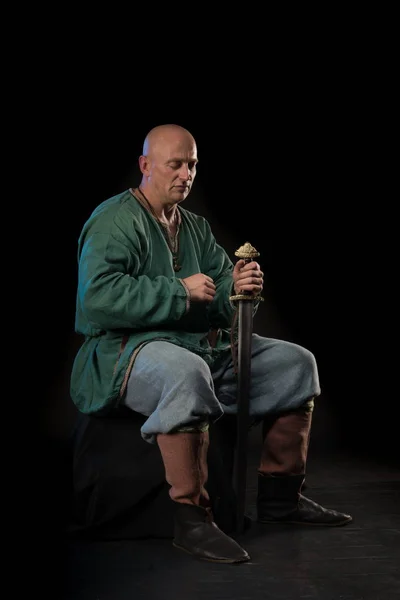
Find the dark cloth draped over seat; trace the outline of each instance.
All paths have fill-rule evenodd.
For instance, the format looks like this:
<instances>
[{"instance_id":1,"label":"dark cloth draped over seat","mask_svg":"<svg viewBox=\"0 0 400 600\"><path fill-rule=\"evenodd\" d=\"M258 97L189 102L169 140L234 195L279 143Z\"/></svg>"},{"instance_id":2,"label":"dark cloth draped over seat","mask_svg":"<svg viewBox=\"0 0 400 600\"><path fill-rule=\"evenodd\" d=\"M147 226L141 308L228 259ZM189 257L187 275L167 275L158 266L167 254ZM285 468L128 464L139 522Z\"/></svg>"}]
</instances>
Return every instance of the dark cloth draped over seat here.
<instances>
[{"instance_id":1,"label":"dark cloth draped over seat","mask_svg":"<svg viewBox=\"0 0 400 600\"><path fill-rule=\"evenodd\" d=\"M146 418L127 409L112 416L97 417L79 414L73 434L72 480L73 484L70 534L99 539L132 539L149 537L162 538L173 538L174 503L169 497L169 487L165 480L164 466L158 446L145 442L141 436L140 429ZM235 496L232 483L236 423L233 417L224 416L210 428L210 444L208 456L209 475L207 485L216 522L227 533L235 529Z\"/></svg>"}]
</instances>

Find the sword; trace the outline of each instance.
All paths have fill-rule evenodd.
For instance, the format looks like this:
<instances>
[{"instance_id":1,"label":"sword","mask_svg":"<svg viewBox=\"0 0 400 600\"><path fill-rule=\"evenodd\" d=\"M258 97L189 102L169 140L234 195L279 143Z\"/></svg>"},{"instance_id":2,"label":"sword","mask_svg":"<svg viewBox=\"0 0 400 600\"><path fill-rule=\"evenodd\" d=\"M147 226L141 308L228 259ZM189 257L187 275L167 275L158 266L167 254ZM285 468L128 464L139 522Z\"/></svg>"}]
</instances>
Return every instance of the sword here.
<instances>
[{"instance_id":1,"label":"sword","mask_svg":"<svg viewBox=\"0 0 400 600\"><path fill-rule=\"evenodd\" d=\"M238 295L230 296L231 301L238 304L238 326L237 397L237 427L234 486L236 497L237 520L236 525L237 529L241 534L245 529L247 460L249 421L249 392L251 373L251 347L253 328L254 301L264 299L259 296L255 297L249 292L244 291ZM235 251L235 255L242 259L247 263L259 256L259 252L248 242Z\"/></svg>"}]
</instances>

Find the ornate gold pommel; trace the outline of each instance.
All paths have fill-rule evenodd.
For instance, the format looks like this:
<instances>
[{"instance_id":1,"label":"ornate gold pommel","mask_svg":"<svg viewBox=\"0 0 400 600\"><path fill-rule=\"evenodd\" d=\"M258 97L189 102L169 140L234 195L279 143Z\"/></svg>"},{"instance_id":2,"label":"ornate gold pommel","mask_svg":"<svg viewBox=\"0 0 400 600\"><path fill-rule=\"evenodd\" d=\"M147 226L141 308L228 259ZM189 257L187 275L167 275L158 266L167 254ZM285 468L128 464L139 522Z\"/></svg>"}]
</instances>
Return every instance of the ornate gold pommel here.
<instances>
[{"instance_id":1,"label":"ornate gold pommel","mask_svg":"<svg viewBox=\"0 0 400 600\"><path fill-rule=\"evenodd\" d=\"M235 251L235 255L247 262L252 261L250 260L257 257L261 254L248 242L247 242ZM258 301L262 301L265 299L261 296L254 296L250 293L242 292L241 294L230 296L230 300L233 302L240 300L251 301L255 302Z\"/></svg>"},{"instance_id":2,"label":"ornate gold pommel","mask_svg":"<svg viewBox=\"0 0 400 600\"><path fill-rule=\"evenodd\" d=\"M242 259L259 257L260 253L248 242L245 243L245 244L241 246L238 250L235 251L235 255Z\"/></svg>"}]
</instances>

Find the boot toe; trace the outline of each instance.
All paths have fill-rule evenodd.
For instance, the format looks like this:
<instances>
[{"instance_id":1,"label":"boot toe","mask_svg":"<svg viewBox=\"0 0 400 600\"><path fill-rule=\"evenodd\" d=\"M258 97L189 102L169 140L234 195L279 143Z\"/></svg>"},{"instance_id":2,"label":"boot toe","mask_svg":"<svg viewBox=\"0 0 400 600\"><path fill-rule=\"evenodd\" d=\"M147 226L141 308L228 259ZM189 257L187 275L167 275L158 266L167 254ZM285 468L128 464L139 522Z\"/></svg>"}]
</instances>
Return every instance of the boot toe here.
<instances>
[{"instance_id":1,"label":"boot toe","mask_svg":"<svg viewBox=\"0 0 400 600\"><path fill-rule=\"evenodd\" d=\"M249 554L238 544L232 539L228 537L225 540L222 535L206 538L203 537L195 543L191 542L190 544L174 539L173 544L176 548L183 550L202 560L221 563L231 564L245 562L250 560Z\"/></svg>"},{"instance_id":2,"label":"boot toe","mask_svg":"<svg viewBox=\"0 0 400 600\"><path fill-rule=\"evenodd\" d=\"M264 523L272 523L276 522L285 523L316 525L329 526L340 526L345 525L353 521L352 516L332 509L325 508L312 500L301 495L296 509L285 515L278 518L269 515L260 511L258 521Z\"/></svg>"},{"instance_id":3,"label":"boot toe","mask_svg":"<svg viewBox=\"0 0 400 600\"><path fill-rule=\"evenodd\" d=\"M174 546L187 552L200 559L214 562L225 563L239 563L249 561L251 556L234 540L222 531L210 517L205 510L197 506L190 506L186 505L177 512L177 517L175 525L175 534L173 542Z\"/></svg>"}]
</instances>

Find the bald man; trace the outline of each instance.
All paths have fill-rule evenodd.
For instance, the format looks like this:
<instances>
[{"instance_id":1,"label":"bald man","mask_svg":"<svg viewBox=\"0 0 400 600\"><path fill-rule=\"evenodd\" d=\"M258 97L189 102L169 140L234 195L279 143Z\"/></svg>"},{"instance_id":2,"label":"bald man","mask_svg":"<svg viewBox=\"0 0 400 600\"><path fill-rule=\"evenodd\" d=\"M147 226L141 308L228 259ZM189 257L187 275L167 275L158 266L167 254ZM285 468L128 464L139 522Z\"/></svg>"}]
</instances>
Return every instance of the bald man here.
<instances>
[{"instance_id":1,"label":"bald man","mask_svg":"<svg viewBox=\"0 0 400 600\"><path fill-rule=\"evenodd\" d=\"M258 263L240 260L233 264L225 251L216 241L207 220L180 206L192 189L198 161L196 142L190 132L180 126L168 124L156 127L146 135L139 163L142 176L140 184L101 203L84 225L79 240L79 271L76 310L76 331L86 337L74 361L71 382L71 396L79 410L90 415L108 415L122 405L147 417L141 431L144 441L159 446L175 508L173 545L202 559L225 563L245 562L250 558L246 550L218 528L213 518L206 486L209 425L225 414L236 414L236 374L232 330L236 308L230 301L230 296L244 290L254 295L256 311L263 286L263 273ZM263 422L263 443L258 472L257 518L260 523L287 523L335 526L351 523L351 516L323 507L302 495L314 400L321 392L314 354L301 346L281 340L263 338L254 333L252 341L252 378L249 397L251 418Z\"/></svg>"}]
</instances>

